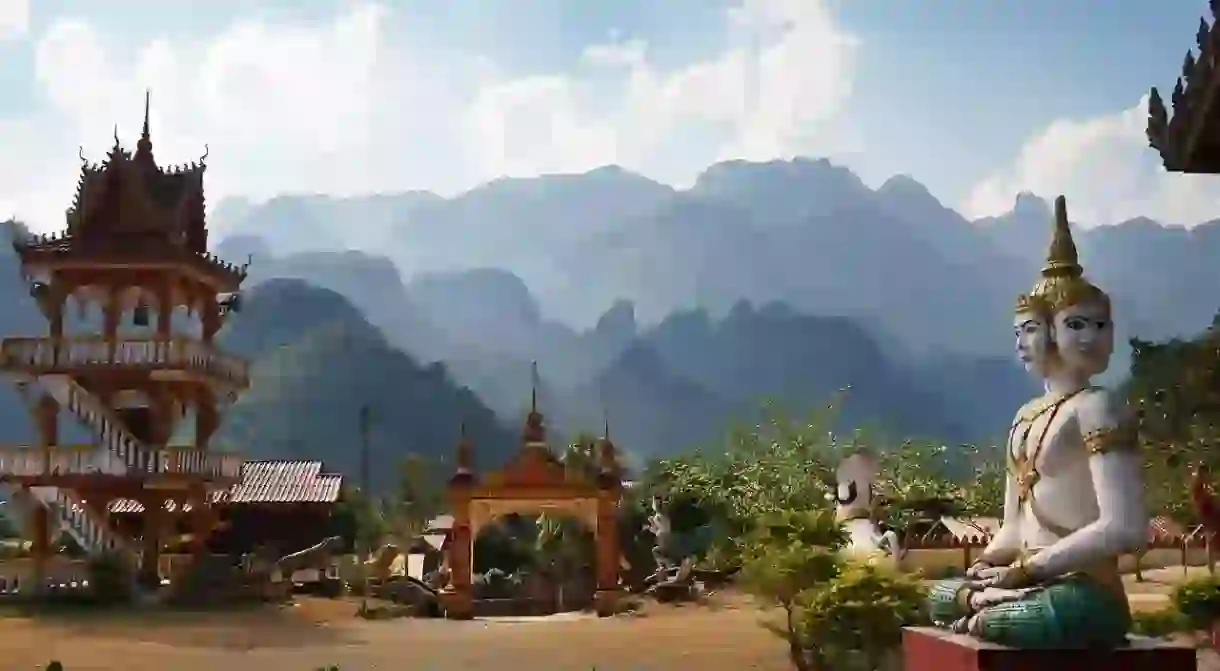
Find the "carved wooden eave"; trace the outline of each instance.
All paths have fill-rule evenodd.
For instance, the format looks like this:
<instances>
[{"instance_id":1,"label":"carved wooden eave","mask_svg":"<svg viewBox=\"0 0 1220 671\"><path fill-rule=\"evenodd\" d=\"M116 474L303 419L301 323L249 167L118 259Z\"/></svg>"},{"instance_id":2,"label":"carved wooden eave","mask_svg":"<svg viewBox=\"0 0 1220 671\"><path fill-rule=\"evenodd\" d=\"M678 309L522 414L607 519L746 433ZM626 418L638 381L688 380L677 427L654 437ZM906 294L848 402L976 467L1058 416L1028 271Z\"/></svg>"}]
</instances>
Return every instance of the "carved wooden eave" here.
<instances>
[{"instance_id":1,"label":"carved wooden eave","mask_svg":"<svg viewBox=\"0 0 1220 671\"><path fill-rule=\"evenodd\" d=\"M574 486L589 487L593 484L568 469L543 445L525 445L500 471L487 474L483 479L483 483L488 486L510 488L540 488Z\"/></svg>"},{"instance_id":2,"label":"carved wooden eave","mask_svg":"<svg viewBox=\"0 0 1220 671\"><path fill-rule=\"evenodd\" d=\"M1220 173L1220 106L1216 102L1220 81L1220 71L1217 60L1220 55L1220 33L1217 29L1215 19L1220 11L1220 0L1211 0L1212 25L1202 18L1196 36L1196 48L1187 52L1182 68L1182 73L1175 84L1168 109L1158 90L1154 87L1150 92L1148 110L1147 135L1150 145L1160 153L1165 169L1175 172L1214 174Z\"/></svg>"},{"instance_id":3,"label":"carved wooden eave","mask_svg":"<svg viewBox=\"0 0 1220 671\"><path fill-rule=\"evenodd\" d=\"M247 275L249 266L230 263L208 252L196 253L178 246L168 246L151 255L139 250L109 249L104 251L84 250L74 242L73 234L65 231L49 235L33 235L24 238L14 237L11 244L26 269L39 268L110 267L175 269L182 268L202 282L215 287L221 293L237 291Z\"/></svg>"}]
</instances>

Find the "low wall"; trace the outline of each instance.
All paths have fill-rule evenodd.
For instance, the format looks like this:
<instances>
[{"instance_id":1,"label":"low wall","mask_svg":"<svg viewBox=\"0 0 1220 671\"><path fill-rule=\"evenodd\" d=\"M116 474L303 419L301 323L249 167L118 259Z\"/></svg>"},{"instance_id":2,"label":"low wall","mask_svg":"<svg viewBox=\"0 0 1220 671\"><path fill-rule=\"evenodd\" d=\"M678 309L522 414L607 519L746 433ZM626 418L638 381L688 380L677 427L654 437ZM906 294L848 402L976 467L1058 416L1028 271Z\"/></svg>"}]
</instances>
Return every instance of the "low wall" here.
<instances>
[{"instance_id":1,"label":"low wall","mask_svg":"<svg viewBox=\"0 0 1220 671\"><path fill-rule=\"evenodd\" d=\"M34 559L30 558L0 559L0 595L11 595L28 592L34 583L35 575ZM56 587L71 588L83 587L87 581L88 575L87 561L70 559L60 556L52 556L47 559L46 576L48 583Z\"/></svg>"},{"instance_id":2,"label":"low wall","mask_svg":"<svg viewBox=\"0 0 1220 671\"><path fill-rule=\"evenodd\" d=\"M928 576L937 577L956 571L960 572L974 562L983 547L960 547L958 548L921 548L908 550L901 564L902 568L909 571L919 571ZM1186 561L1183 563L1183 551L1179 548L1158 548L1147 551L1140 559L1139 564L1142 569L1147 570L1179 565L1202 566L1208 564L1207 549L1200 547L1192 547L1186 551ZM1120 570L1125 573L1135 572L1136 558L1131 555L1124 555L1120 560Z\"/></svg>"}]
</instances>

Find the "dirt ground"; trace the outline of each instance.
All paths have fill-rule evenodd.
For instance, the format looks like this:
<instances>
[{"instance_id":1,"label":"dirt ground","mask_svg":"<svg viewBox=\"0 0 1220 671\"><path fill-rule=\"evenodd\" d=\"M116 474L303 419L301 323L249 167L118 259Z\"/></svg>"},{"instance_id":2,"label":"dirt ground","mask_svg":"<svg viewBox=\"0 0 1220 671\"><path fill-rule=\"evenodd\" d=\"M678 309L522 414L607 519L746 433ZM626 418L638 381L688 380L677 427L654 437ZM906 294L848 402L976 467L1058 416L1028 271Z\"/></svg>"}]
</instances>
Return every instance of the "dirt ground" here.
<instances>
[{"instance_id":1,"label":"dirt ground","mask_svg":"<svg viewBox=\"0 0 1220 671\"><path fill-rule=\"evenodd\" d=\"M692 668L708 671L756 669L764 671L789 669L781 642L760 626L761 612L740 595L718 594L705 606L651 606L641 614L602 619L586 615L456 622L409 619L366 621L354 617L357 601L299 598L293 607L229 612L116 614L8 614L0 618L0 666L4 669L41 669L51 658L61 661L67 671L129 670L134 671L295 671L313 671L323 665L339 665L343 671L396 668L431 671L543 668L556 671L635 671ZM1183 575L1179 568L1147 572L1142 583L1128 583L1134 609L1156 609L1166 604L1165 592ZM1200 659L1200 670L1220 671L1220 660L1209 652Z\"/></svg>"},{"instance_id":2,"label":"dirt ground","mask_svg":"<svg viewBox=\"0 0 1220 671\"><path fill-rule=\"evenodd\" d=\"M292 608L224 613L101 614L11 616L0 618L0 666L4 669L41 669L51 658L61 661L67 671L129 670L134 671L294 671L313 671L323 665L337 664L345 671L392 668L431 671L537 668L559 671L632 671L695 668L705 671L755 669L780 671L787 668L782 643L759 625L760 613L741 598L714 600L710 606L652 607L641 614L601 619L586 615L555 616L548 618L479 620L467 622L409 619L364 621L354 617L357 601L302 598Z\"/></svg>"}]
</instances>

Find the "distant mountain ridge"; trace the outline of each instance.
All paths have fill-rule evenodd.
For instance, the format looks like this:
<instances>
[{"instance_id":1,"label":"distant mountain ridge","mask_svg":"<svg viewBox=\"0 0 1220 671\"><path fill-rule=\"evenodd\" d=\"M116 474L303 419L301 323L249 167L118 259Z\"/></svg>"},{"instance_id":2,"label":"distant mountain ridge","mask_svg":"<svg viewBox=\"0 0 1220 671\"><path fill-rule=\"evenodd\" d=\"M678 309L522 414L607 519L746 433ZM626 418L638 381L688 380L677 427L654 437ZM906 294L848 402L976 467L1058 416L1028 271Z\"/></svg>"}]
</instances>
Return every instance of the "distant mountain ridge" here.
<instances>
[{"instance_id":1,"label":"distant mountain ridge","mask_svg":"<svg viewBox=\"0 0 1220 671\"><path fill-rule=\"evenodd\" d=\"M409 283L417 274L487 268L509 270L529 287L546 317L568 325L592 324L615 301L631 300L641 323L657 323L672 312L702 307L722 316L741 299L760 305L781 300L804 314L852 317L886 342L893 341L916 355L941 351L991 357L1008 353L1007 323L1012 298L1035 280L1049 238L1050 210L1045 200L1025 193L1015 196L1013 212L972 223L941 203L915 179L898 175L872 191L849 170L824 160L797 159L762 163L733 161L710 166L691 188L682 192L612 166L583 174L499 180L449 199L412 194L375 196L378 217L359 219L362 200L349 198L310 210L309 222L341 236L345 230L360 230L360 235L343 243L391 258ZM1220 274L1220 222L1208 222L1189 230L1137 220L1077 232L1085 271L1117 298L1119 324L1124 334L1162 335L1194 332L1208 321L1218 302L1206 292ZM224 226L233 232L265 236L269 247L282 254L306 243L316 250L335 250L331 235L302 240L272 207L250 206ZM306 197L302 208L322 197Z\"/></svg>"}]
</instances>

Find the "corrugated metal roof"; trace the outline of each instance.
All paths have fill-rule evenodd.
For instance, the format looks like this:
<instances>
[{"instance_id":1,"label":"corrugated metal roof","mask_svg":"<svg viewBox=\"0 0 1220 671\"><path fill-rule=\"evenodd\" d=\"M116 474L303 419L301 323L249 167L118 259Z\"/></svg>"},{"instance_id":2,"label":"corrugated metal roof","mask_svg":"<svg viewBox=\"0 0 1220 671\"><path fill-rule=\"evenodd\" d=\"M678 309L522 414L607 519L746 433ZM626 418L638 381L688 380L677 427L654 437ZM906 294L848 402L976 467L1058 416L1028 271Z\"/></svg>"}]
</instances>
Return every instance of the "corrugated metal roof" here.
<instances>
[{"instance_id":1,"label":"corrugated metal roof","mask_svg":"<svg viewBox=\"0 0 1220 671\"><path fill-rule=\"evenodd\" d=\"M338 500L342 484L342 475L322 473L322 461L280 460L248 461L243 464L241 481L228 491L214 493L213 502L240 504L275 503L333 503ZM143 507L139 502L127 499L120 499L111 503L110 510L116 513L135 513L143 511Z\"/></svg>"},{"instance_id":2,"label":"corrugated metal roof","mask_svg":"<svg viewBox=\"0 0 1220 671\"><path fill-rule=\"evenodd\" d=\"M1187 537L1188 533L1184 527L1167 516L1157 516L1149 520L1148 533L1148 540L1154 542L1161 540L1168 541L1173 541L1180 540Z\"/></svg>"},{"instance_id":3,"label":"corrugated metal roof","mask_svg":"<svg viewBox=\"0 0 1220 671\"><path fill-rule=\"evenodd\" d=\"M958 541L984 542L990 539L991 532L988 528L989 518L963 519L948 516L944 516L939 519L941 525Z\"/></svg>"},{"instance_id":4,"label":"corrugated metal roof","mask_svg":"<svg viewBox=\"0 0 1220 671\"><path fill-rule=\"evenodd\" d=\"M425 531L448 531L452 529L454 524L454 516L447 514L443 514L434 518L428 522L425 528Z\"/></svg>"}]
</instances>

